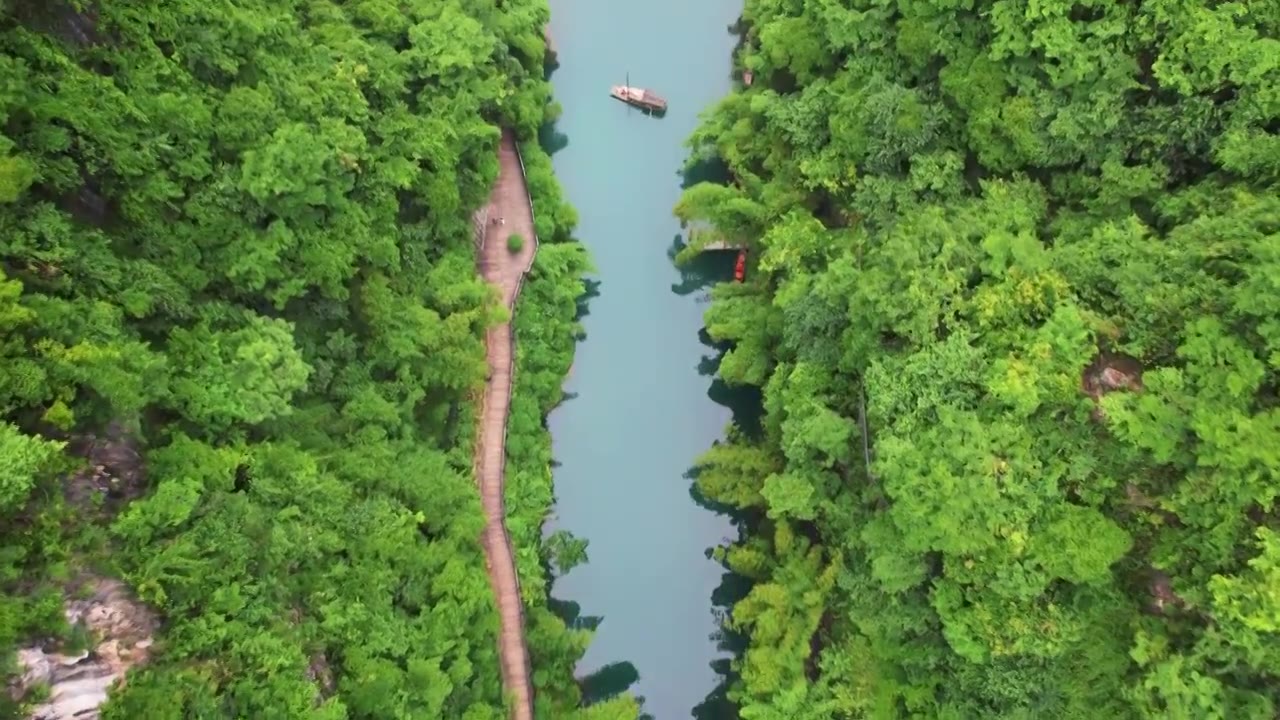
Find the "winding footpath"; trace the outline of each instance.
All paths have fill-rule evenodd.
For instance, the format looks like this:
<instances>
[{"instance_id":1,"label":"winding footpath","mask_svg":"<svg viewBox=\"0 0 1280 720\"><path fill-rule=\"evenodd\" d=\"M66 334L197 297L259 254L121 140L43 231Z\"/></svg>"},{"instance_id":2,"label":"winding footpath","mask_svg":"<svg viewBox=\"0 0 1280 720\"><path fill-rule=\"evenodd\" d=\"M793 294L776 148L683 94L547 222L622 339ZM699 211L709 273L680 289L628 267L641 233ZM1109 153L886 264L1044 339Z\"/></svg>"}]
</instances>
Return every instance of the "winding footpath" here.
<instances>
[{"instance_id":1,"label":"winding footpath","mask_svg":"<svg viewBox=\"0 0 1280 720\"><path fill-rule=\"evenodd\" d=\"M533 720L533 693L530 662L525 641L523 608L512 546L505 525L504 485L506 428L514 376L515 342L513 325L510 321L489 329L486 340L489 377L484 394L477 449L477 476L486 522L482 540L488 572L501 619L499 647L503 685L511 699L513 720ZM477 214L478 262L482 277L497 288L512 317L524 277L532 265L537 248L532 208L514 135L504 129L499 148L500 171L488 205ZM517 254L509 251L506 239L513 233L524 237L524 246Z\"/></svg>"}]
</instances>

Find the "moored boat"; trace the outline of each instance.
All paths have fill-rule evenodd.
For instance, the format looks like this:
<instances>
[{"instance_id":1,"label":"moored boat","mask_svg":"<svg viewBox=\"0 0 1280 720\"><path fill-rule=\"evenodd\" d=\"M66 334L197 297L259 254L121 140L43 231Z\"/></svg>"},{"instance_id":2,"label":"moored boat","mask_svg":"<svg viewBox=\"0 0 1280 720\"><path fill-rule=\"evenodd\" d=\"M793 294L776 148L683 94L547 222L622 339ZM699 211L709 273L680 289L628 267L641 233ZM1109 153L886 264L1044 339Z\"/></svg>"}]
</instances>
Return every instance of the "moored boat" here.
<instances>
[{"instance_id":1,"label":"moored boat","mask_svg":"<svg viewBox=\"0 0 1280 720\"><path fill-rule=\"evenodd\" d=\"M664 112L667 108L667 101L649 90L627 85L618 85L612 87L610 91L611 96L628 104L655 112Z\"/></svg>"}]
</instances>

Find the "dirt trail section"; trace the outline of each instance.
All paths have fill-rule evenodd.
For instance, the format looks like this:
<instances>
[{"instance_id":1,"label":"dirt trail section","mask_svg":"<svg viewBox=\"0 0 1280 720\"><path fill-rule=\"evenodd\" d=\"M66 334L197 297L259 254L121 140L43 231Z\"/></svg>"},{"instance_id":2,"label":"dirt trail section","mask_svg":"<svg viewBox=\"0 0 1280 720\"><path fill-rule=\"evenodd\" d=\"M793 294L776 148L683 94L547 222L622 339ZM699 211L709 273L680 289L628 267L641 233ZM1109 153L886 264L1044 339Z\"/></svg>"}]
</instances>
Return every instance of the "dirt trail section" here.
<instances>
[{"instance_id":1,"label":"dirt trail section","mask_svg":"<svg viewBox=\"0 0 1280 720\"><path fill-rule=\"evenodd\" d=\"M510 322L489 329L486 341L489 376L484 395L477 450L477 475L486 522L482 543L501 619L500 658L504 686L511 699L513 720L534 720L531 669L524 634L524 616L511 540L506 530L504 496L506 428L514 376L515 342L513 326ZM504 129L499 149L500 172L488 206L477 213L478 261L483 278L500 290L503 301L512 312L524 278L532 264L537 246L531 205L515 137ZM523 246L513 253L507 239L515 233L523 239Z\"/></svg>"}]
</instances>

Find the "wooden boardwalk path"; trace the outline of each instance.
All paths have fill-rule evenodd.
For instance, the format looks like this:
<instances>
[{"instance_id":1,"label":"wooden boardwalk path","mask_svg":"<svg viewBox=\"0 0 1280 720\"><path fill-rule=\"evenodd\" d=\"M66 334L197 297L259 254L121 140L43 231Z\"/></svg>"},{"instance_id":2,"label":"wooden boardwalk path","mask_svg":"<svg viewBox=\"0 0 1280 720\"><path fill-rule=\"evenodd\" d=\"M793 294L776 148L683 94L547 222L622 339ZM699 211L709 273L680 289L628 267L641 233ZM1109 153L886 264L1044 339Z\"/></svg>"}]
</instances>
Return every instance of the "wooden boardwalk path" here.
<instances>
[{"instance_id":1,"label":"wooden boardwalk path","mask_svg":"<svg viewBox=\"0 0 1280 720\"><path fill-rule=\"evenodd\" d=\"M523 608L512 545L505 524L504 486L506 428L514 376L515 342L513 324L509 322L489 329L486 341L489 376L484 395L477 448L477 476L486 522L482 540L488 571L501 619L500 657L503 685L511 699L513 720L533 720L533 693L530 662L525 641ZM531 267L537 247L532 210L521 161L513 134L504 129L499 149L500 171L487 208L477 214L478 262L481 275L500 290L503 303L513 312L524 276ZM506 238L515 232L525 239L520 253L509 252Z\"/></svg>"}]
</instances>

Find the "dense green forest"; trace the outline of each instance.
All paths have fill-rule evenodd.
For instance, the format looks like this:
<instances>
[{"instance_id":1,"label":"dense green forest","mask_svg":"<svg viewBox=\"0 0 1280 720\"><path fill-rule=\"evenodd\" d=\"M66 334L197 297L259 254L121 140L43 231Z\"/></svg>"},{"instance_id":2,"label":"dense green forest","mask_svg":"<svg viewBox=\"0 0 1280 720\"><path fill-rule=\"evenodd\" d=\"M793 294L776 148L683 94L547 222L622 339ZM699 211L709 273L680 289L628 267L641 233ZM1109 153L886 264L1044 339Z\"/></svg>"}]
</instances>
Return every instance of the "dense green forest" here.
<instances>
[{"instance_id":1,"label":"dense green forest","mask_svg":"<svg viewBox=\"0 0 1280 720\"><path fill-rule=\"evenodd\" d=\"M496 178L499 126L530 139L557 112L544 76L543 0L166 0L0 0L0 414L0 717L16 712L2 686L15 669L13 647L71 637L61 607L68 589L89 572L122 577L163 621L151 659L105 707L105 718L505 718L497 661L498 620L478 540L483 521L472 471L476 405L486 377L483 331L507 314L475 271L471 216ZM568 235L577 219L559 196L546 155L532 141L523 144L543 247L518 314L520 391L511 426L511 517L525 590L539 717L606 718L634 713L628 698L582 710L572 668L588 640L546 610L546 577L553 559L536 531L550 504L549 442L540 417L556 401L572 350L585 253ZM85 446L106 442L128 461L84 469Z\"/></svg>"},{"instance_id":2,"label":"dense green forest","mask_svg":"<svg viewBox=\"0 0 1280 720\"><path fill-rule=\"evenodd\" d=\"M842 718L1274 718L1280 710L1280 53L1280 13L1275 2L747 0L736 63L751 81L708 113L692 140L695 163L722 163L731 180L687 189L676 213L750 249L747 282L717 286L706 318L713 338L733 345L719 368L724 380L762 388L764 419L759 433L740 429L701 460L701 491L753 514L751 537L722 553L729 566L755 582L728 622L751 637L732 693L747 720Z\"/></svg>"}]
</instances>

